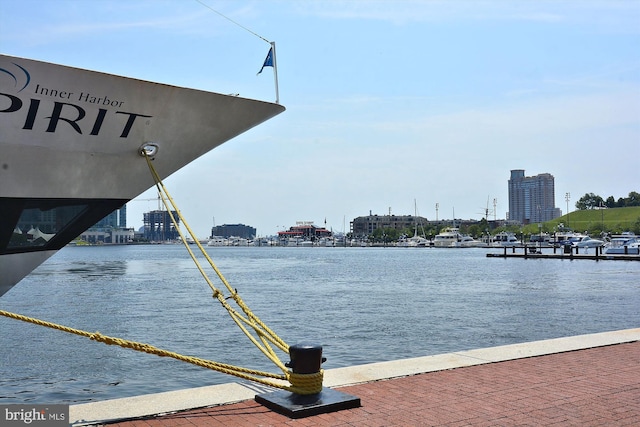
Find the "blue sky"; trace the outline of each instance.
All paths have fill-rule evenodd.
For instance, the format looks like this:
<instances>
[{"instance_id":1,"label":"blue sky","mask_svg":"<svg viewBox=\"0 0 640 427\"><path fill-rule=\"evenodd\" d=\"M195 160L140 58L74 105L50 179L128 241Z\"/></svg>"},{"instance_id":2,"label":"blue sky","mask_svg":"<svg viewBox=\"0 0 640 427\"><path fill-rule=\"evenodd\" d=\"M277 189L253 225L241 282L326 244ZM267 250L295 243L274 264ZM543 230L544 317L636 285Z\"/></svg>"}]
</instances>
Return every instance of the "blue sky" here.
<instances>
[{"instance_id":1,"label":"blue sky","mask_svg":"<svg viewBox=\"0 0 640 427\"><path fill-rule=\"evenodd\" d=\"M438 219L481 219L489 199L489 210L497 199L496 218L504 218L508 209L507 184L511 169L525 169L526 176L550 172L555 178L556 206L566 212L565 193L571 193L569 208L586 192L619 199L640 188L640 1L362 1L93 0L0 0L0 51L7 54L193 88L271 101L275 100L273 72L270 67L257 77L270 45L249 31L276 42L280 100L288 111L212 151L167 179L166 185L197 235L206 238L212 225L243 223L258 228L258 235L269 235L303 220L347 232L352 218L370 213L414 214L414 199L420 216ZM140 200L128 204L128 225L141 227L143 212L158 207L154 201ZM138 199L155 198L151 189ZM244 26L234 24L215 11Z\"/></svg>"}]
</instances>

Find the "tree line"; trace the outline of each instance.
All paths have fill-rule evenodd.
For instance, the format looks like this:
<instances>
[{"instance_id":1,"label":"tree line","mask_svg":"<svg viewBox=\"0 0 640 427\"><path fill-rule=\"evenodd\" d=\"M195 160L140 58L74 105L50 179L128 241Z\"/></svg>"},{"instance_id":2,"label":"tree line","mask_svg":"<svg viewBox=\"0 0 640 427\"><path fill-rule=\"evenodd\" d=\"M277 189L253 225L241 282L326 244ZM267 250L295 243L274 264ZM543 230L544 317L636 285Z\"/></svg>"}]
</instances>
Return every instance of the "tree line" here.
<instances>
[{"instance_id":1,"label":"tree line","mask_svg":"<svg viewBox=\"0 0 640 427\"><path fill-rule=\"evenodd\" d=\"M585 210L603 208L612 208L629 207L640 206L640 193L633 191L625 198L620 197L616 200L613 196L609 196L606 200L600 196L593 193L587 193L576 202L575 207L579 210Z\"/></svg>"}]
</instances>

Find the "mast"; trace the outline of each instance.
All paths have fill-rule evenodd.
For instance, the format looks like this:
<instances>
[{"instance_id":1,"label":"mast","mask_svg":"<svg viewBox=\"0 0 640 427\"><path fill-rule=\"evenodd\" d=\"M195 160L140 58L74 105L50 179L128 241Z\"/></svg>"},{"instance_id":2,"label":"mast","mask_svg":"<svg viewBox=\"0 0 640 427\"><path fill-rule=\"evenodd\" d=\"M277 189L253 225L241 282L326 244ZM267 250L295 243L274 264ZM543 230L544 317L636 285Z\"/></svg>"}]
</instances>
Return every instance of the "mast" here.
<instances>
[{"instance_id":1,"label":"mast","mask_svg":"<svg viewBox=\"0 0 640 427\"><path fill-rule=\"evenodd\" d=\"M415 198L414 201L414 237L417 237L417 203Z\"/></svg>"},{"instance_id":2,"label":"mast","mask_svg":"<svg viewBox=\"0 0 640 427\"><path fill-rule=\"evenodd\" d=\"M271 41L273 42L270 42L272 48L273 56L274 81L275 87L275 92L276 96L275 103L279 105L279 93L278 80L277 69L276 50L275 41Z\"/></svg>"}]
</instances>

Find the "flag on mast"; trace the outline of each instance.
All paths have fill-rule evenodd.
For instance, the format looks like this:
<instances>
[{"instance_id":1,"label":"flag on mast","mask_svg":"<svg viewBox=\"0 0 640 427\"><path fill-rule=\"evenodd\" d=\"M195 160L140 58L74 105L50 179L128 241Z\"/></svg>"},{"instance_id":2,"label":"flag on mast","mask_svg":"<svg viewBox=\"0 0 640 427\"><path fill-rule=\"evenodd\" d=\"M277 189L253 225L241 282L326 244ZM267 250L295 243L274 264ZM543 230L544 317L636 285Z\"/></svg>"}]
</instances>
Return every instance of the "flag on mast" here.
<instances>
[{"instance_id":1,"label":"flag on mast","mask_svg":"<svg viewBox=\"0 0 640 427\"><path fill-rule=\"evenodd\" d=\"M269 66L274 67L273 56L273 47L271 47L265 60L260 70L257 74L258 75L263 71L264 67Z\"/></svg>"},{"instance_id":2,"label":"flag on mast","mask_svg":"<svg viewBox=\"0 0 640 427\"><path fill-rule=\"evenodd\" d=\"M271 45L271 47L260 70L257 74L258 75L263 72L264 67L269 66L273 68L274 81L275 85L276 98L275 103L279 104L279 94L278 85L277 68L275 46L275 42L269 42Z\"/></svg>"}]
</instances>

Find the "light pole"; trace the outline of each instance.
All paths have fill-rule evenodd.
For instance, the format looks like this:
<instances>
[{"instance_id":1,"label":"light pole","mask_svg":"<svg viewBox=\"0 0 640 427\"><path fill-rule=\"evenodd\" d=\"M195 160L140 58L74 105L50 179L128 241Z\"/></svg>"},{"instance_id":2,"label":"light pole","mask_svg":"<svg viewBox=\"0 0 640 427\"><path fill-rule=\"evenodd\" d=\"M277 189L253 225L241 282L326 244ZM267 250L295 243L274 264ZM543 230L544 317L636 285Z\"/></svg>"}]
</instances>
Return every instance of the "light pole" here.
<instances>
[{"instance_id":1,"label":"light pole","mask_svg":"<svg viewBox=\"0 0 640 427\"><path fill-rule=\"evenodd\" d=\"M570 194L568 191L565 195L565 199L567 206L567 227L570 227L569 218L569 206Z\"/></svg>"},{"instance_id":2,"label":"light pole","mask_svg":"<svg viewBox=\"0 0 640 427\"><path fill-rule=\"evenodd\" d=\"M542 245L542 221L541 206L539 205L537 206L538 214L538 218L539 238L539 245L540 251L541 253Z\"/></svg>"},{"instance_id":3,"label":"light pole","mask_svg":"<svg viewBox=\"0 0 640 427\"><path fill-rule=\"evenodd\" d=\"M540 223L538 224L539 228L539 252L542 253L542 243L543 239L542 230L542 223Z\"/></svg>"}]
</instances>

